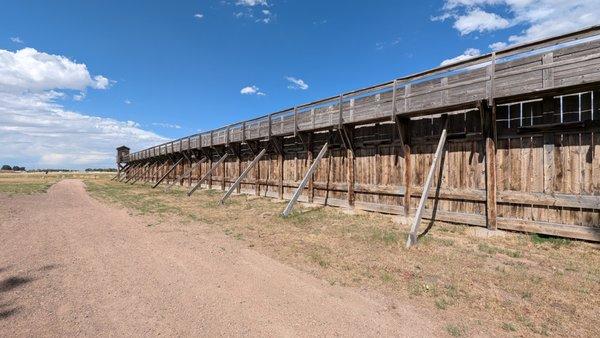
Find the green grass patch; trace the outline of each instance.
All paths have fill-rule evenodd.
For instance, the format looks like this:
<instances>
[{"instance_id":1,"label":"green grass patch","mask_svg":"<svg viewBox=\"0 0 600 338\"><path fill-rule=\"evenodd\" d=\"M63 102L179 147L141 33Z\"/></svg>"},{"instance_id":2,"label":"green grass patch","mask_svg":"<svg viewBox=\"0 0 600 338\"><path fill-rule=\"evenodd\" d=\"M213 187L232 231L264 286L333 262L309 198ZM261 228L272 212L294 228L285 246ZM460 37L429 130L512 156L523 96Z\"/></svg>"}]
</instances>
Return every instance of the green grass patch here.
<instances>
[{"instance_id":1,"label":"green grass patch","mask_svg":"<svg viewBox=\"0 0 600 338\"><path fill-rule=\"evenodd\" d=\"M49 187L53 185L56 182L52 181L53 182L28 183L10 183L0 182L0 193L11 195L18 195L39 193L43 193L47 191Z\"/></svg>"},{"instance_id":2,"label":"green grass patch","mask_svg":"<svg viewBox=\"0 0 600 338\"><path fill-rule=\"evenodd\" d=\"M498 253L506 255L513 258L518 258L522 257L522 255L519 251L502 248L490 245L486 243L480 243L478 246L479 251L486 253L490 255L494 255Z\"/></svg>"},{"instance_id":3,"label":"green grass patch","mask_svg":"<svg viewBox=\"0 0 600 338\"><path fill-rule=\"evenodd\" d=\"M532 242L535 244L540 245L547 244L551 245L555 248L558 248L564 246L568 246L572 244L572 241L569 239L540 234L532 234L530 237Z\"/></svg>"}]
</instances>

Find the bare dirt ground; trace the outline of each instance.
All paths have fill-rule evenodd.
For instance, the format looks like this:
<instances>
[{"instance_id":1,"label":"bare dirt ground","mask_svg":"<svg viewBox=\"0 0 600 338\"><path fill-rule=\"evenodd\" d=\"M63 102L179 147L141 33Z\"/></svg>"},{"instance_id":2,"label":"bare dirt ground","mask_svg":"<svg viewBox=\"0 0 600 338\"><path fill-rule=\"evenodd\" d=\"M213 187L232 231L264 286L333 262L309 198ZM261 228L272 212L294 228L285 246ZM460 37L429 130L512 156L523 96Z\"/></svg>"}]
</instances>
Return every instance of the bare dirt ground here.
<instances>
[{"instance_id":1,"label":"bare dirt ground","mask_svg":"<svg viewBox=\"0 0 600 338\"><path fill-rule=\"evenodd\" d=\"M389 300L370 291L334 285L276 261L207 226L182 227L178 224L162 223L160 227L149 227L145 216L131 216L126 210L106 205L89 197L82 182L78 180L63 180L50 188L46 194L0 196L0 336L135 335L242 335L265 336L327 335L362 336L386 335L391 336L422 336L439 335L442 331L429 311L417 308L412 304Z\"/></svg>"}]
</instances>

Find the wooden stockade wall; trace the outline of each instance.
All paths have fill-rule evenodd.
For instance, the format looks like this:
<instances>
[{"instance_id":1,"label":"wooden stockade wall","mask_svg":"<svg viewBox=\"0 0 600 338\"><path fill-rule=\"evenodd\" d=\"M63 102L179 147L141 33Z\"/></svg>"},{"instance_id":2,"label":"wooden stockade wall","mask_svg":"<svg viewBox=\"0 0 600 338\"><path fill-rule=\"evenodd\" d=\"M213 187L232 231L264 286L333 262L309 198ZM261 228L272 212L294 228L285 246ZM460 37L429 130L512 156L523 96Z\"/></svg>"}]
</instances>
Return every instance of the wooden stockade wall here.
<instances>
[{"instance_id":1,"label":"wooden stockade wall","mask_svg":"<svg viewBox=\"0 0 600 338\"><path fill-rule=\"evenodd\" d=\"M448 118L448 139L428 197L424 218L495 228L524 231L600 241L600 102L600 43L597 26L582 31L510 49L451 66L437 69L362 90L319 101L198 135L188 137L129 155L129 165L151 163L142 180L157 181L180 157L186 157L164 180L169 183L203 157L209 158L180 183L191 186L212 167L225 152L231 154L201 186L226 190L264 147L269 150L243 181L238 191L277 198L289 199L323 144L328 141L329 149L301 197L302 201L409 216L414 215L442 128L442 113ZM125 175L134 175L136 170L128 170Z\"/></svg>"}]
</instances>

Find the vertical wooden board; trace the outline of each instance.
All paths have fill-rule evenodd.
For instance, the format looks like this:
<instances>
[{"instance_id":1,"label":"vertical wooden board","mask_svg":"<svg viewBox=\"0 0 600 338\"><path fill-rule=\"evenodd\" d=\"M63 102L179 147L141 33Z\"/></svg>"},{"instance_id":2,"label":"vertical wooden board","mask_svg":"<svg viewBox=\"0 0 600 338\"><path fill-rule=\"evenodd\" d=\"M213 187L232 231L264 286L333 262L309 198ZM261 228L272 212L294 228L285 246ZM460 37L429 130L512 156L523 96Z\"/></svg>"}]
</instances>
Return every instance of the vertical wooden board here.
<instances>
[{"instance_id":1,"label":"vertical wooden board","mask_svg":"<svg viewBox=\"0 0 600 338\"><path fill-rule=\"evenodd\" d=\"M509 180L510 180L510 191L521 191L521 140L518 136L510 139L510 166L511 168ZM520 211L522 210L518 204L511 204L510 217L515 218L521 218Z\"/></svg>"},{"instance_id":2,"label":"vertical wooden board","mask_svg":"<svg viewBox=\"0 0 600 338\"><path fill-rule=\"evenodd\" d=\"M532 176L531 185L531 192L536 193L540 193L544 192L544 158L543 137L537 136L531 137L531 147L532 163L533 171L529 174ZM532 208L532 220L539 221L547 221L548 219L547 212L548 206L533 206Z\"/></svg>"},{"instance_id":3,"label":"vertical wooden board","mask_svg":"<svg viewBox=\"0 0 600 338\"><path fill-rule=\"evenodd\" d=\"M579 133L571 133L569 136L569 150L570 156L569 160L570 178L570 193L576 195L581 195L583 182L582 179L581 151L581 142ZM573 224L578 225L582 225L582 213L581 208L572 208L570 218Z\"/></svg>"},{"instance_id":4,"label":"vertical wooden board","mask_svg":"<svg viewBox=\"0 0 600 338\"><path fill-rule=\"evenodd\" d=\"M448 147L446 147L443 154L443 161L439 163L440 167L439 172L441 176L441 181L436 178L432 184L433 187L437 187L439 182L441 189L446 189L448 186L448 181L450 173L451 167L449 164L449 152ZM449 211L451 202L447 199L440 199L438 202L438 210Z\"/></svg>"},{"instance_id":5,"label":"vertical wooden board","mask_svg":"<svg viewBox=\"0 0 600 338\"><path fill-rule=\"evenodd\" d=\"M556 172L555 187L555 192L564 193L568 194L569 188L569 180L570 176L568 172L569 158L568 139L567 135L560 134L556 133L555 137L559 146L555 147L555 168ZM565 224L565 223L569 222L570 212L565 208L559 207L561 208L557 208L558 212L558 222Z\"/></svg>"},{"instance_id":6,"label":"vertical wooden board","mask_svg":"<svg viewBox=\"0 0 600 338\"><path fill-rule=\"evenodd\" d=\"M594 149L594 133L582 133L581 138L581 156L580 156L582 164L582 195L592 195L598 192L600 190L594 190ZM594 226L598 221L597 215L599 211L589 210L584 209L582 212L582 225L587 226ZM600 174L597 169L595 173Z\"/></svg>"},{"instance_id":7,"label":"vertical wooden board","mask_svg":"<svg viewBox=\"0 0 600 338\"><path fill-rule=\"evenodd\" d=\"M510 163L508 155L509 153L509 139L497 139L497 183L498 191L505 191L509 190L509 177ZM497 209L498 211L498 217L508 217L507 209L507 205L498 203Z\"/></svg>"},{"instance_id":8,"label":"vertical wooden board","mask_svg":"<svg viewBox=\"0 0 600 338\"><path fill-rule=\"evenodd\" d=\"M533 186L533 177L532 173L534 169L533 165L532 142L531 137L521 137L521 184L521 191L526 192L532 192ZM528 220L533 220L533 208L532 204L523 204L523 219ZM530 122L530 115L529 118L522 120L525 121Z\"/></svg>"}]
</instances>

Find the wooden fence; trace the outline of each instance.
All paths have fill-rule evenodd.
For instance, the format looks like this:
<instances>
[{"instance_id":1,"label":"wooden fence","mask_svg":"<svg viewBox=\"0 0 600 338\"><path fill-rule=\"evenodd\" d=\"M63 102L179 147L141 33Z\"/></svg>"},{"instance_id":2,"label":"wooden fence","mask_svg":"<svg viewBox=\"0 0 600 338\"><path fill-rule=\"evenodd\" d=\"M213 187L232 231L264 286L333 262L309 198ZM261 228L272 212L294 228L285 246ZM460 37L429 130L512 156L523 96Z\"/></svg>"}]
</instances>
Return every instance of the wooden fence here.
<instances>
[{"instance_id":1,"label":"wooden fence","mask_svg":"<svg viewBox=\"0 0 600 338\"><path fill-rule=\"evenodd\" d=\"M150 163L150 169L142 175L145 181L158 181L179 159L184 158L164 179L169 182L182 175L196 162L207 158L181 181L190 186L208 172L225 153L231 154L216 167L203 186L225 189L233 183L261 150L268 150L236 190L278 198L290 198L323 144L327 142L329 149L301 196L302 201L409 216L414 214L443 127L442 120L448 119L448 139L425 206L424 218L497 228L548 234L595 241L600 241L600 113L600 42L599 27L593 27L585 30L508 49L457 64L398 79L384 84L295 107L276 113L164 144L129 155L127 176L135 175L135 164Z\"/></svg>"}]
</instances>

